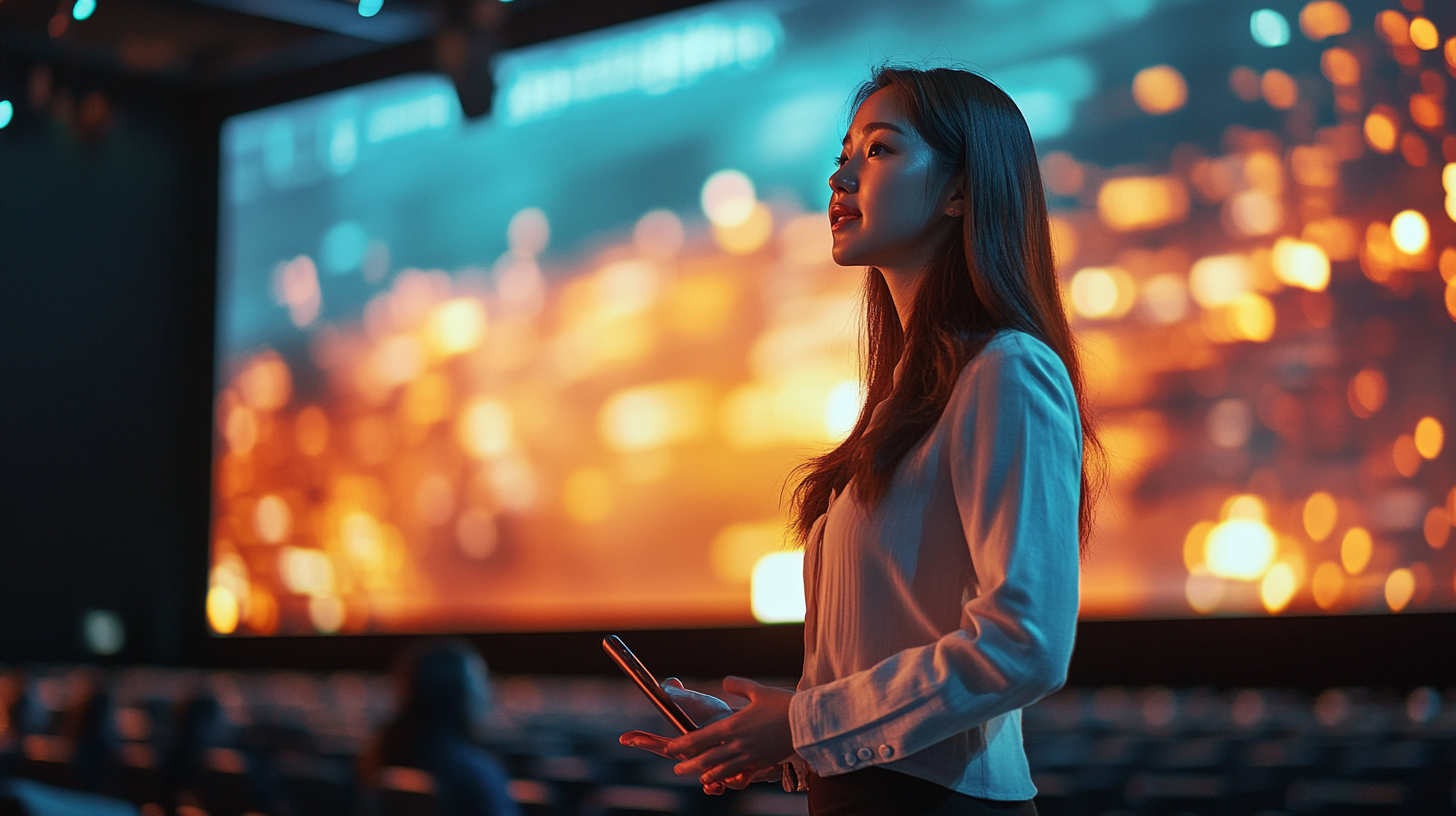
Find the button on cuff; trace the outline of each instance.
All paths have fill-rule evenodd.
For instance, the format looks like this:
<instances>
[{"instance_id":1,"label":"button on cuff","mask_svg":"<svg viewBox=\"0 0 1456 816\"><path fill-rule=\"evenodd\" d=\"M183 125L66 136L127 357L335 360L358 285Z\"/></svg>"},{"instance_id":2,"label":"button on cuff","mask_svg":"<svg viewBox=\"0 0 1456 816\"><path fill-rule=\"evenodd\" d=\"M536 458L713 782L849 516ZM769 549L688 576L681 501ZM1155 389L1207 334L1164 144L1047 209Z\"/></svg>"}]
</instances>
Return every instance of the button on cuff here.
<instances>
[{"instance_id":1,"label":"button on cuff","mask_svg":"<svg viewBox=\"0 0 1456 816\"><path fill-rule=\"evenodd\" d=\"M882 759L887 760L891 759L895 753L895 749L889 745L881 745L879 748L879 754Z\"/></svg>"}]
</instances>

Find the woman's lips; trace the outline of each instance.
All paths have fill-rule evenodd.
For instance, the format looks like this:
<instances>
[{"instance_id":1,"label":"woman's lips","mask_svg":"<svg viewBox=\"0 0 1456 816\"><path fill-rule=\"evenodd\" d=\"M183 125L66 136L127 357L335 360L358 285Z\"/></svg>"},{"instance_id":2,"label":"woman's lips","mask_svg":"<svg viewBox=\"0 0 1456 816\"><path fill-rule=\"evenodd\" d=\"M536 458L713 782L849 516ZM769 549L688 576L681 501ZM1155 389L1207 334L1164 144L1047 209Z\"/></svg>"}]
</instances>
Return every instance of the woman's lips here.
<instances>
[{"instance_id":1,"label":"woman's lips","mask_svg":"<svg viewBox=\"0 0 1456 816\"><path fill-rule=\"evenodd\" d=\"M836 203L829 208L829 218L831 222L831 230L836 231L846 224L858 219L863 215L857 210L844 204Z\"/></svg>"}]
</instances>

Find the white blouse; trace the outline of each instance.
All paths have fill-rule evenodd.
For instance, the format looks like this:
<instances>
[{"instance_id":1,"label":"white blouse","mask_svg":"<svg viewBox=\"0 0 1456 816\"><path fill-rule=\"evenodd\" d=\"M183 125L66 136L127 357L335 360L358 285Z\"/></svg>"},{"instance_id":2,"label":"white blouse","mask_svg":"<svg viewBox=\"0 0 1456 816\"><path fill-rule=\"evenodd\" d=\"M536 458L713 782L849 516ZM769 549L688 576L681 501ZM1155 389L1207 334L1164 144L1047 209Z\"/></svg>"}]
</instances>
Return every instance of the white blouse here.
<instances>
[{"instance_id":1,"label":"white blouse","mask_svg":"<svg viewBox=\"0 0 1456 816\"><path fill-rule=\"evenodd\" d=\"M853 485L832 502L812 530L805 558L806 623L804 672L790 708L794 746L821 777L879 765L970 795L993 800L1025 800L1035 796L1022 743L1020 710L1062 686L1071 655L1078 607L1078 517L1082 440L1077 403L1063 363L1047 345L1023 332L1002 331L964 368L940 421L900 464L882 501L868 509L855 500Z\"/></svg>"}]
</instances>

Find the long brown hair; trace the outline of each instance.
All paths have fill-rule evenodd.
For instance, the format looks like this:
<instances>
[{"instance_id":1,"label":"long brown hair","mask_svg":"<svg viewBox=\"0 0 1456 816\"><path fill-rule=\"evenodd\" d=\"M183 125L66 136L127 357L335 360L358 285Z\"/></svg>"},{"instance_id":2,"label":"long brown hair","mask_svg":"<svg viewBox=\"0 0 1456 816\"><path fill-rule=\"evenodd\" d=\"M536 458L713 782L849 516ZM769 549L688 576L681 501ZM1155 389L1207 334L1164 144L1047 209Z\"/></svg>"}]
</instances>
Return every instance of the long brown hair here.
<instances>
[{"instance_id":1,"label":"long brown hair","mask_svg":"<svg viewBox=\"0 0 1456 816\"><path fill-rule=\"evenodd\" d=\"M1041 340L1062 359L1076 394L1084 443L1079 516L1079 547L1085 553L1092 529L1092 507L1103 484L1105 455L1084 398L1083 376L1056 275L1046 203L1033 141L1021 112L1006 93L978 73L946 68L922 69L882 65L857 91L852 102L855 110L880 89L897 95L916 131L932 149L943 171L964 179L967 209L962 225L938 251L919 286L907 325L903 328L882 273L869 267L865 280L865 332L861 357L867 396L852 432L836 448L803 464L792 502L795 531L802 542L828 506L830 495L854 481L857 500L872 506L883 496L900 461L938 422L962 370L1001 329L1017 329ZM871 427L871 412L883 401L885 418ZM898 383L893 372L903 362Z\"/></svg>"}]
</instances>

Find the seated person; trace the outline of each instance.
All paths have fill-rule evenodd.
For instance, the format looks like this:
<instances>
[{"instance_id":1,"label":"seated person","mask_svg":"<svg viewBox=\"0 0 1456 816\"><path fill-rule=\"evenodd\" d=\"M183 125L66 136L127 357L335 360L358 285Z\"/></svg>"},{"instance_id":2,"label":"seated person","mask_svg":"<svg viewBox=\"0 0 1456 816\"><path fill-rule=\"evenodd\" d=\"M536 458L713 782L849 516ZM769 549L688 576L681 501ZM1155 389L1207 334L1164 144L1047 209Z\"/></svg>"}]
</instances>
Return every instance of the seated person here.
<instances>
[{"instance_id":1,"label":"seated person","mask_svg":"<svg viewBox=\"0 0 1456 816\"><path fill-rule=\"evenodd\" d=\"M434 777L442 816L520 816L520 810L507 794L508 773L477 740L490 706L487 668L481 656L465 641L455 639L424 642L406 652L396 666L397 714L383 730L374 747L363 757L361 774L366 783L378 787L382 767L401 766L424 770Z\"/></svg>"}]
</instances>

